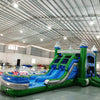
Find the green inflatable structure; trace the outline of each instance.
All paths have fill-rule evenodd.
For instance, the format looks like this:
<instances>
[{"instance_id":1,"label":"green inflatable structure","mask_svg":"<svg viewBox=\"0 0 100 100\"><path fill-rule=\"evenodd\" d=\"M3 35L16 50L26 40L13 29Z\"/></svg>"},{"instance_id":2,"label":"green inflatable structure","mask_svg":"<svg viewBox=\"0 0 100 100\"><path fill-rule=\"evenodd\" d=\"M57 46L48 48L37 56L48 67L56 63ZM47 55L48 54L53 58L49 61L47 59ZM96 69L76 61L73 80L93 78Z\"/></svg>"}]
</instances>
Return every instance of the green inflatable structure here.
<instances>
[{"instance_id":1,"label":"green inflatable structure","mask_svg":"<svg viewBox=\"0 0 100 100\"><path fill-rule=\"evenodd\" d=\"M91 86L96 86L100 87L100 80L97 76L96 68L96 64L97 50L95 46L93 46L92 50L87 49L88 47L86 41L83 40L81 44L80 45L80 49L77 49L75 50L71 48L68 50L62 50L58 41L55 46L55 51L54 58L50 65L49 64L49 69L47 73L43 75L31 75L27 76L13 75L8 72L9 73L5 73L2 75L1 84L1 91L11 96L23 96L40 92L45 91L47 91L59 88L64 88L69 86L73 86L77 85L85 87L86 86L93 85Z\"/></svg>"}]
</instances>

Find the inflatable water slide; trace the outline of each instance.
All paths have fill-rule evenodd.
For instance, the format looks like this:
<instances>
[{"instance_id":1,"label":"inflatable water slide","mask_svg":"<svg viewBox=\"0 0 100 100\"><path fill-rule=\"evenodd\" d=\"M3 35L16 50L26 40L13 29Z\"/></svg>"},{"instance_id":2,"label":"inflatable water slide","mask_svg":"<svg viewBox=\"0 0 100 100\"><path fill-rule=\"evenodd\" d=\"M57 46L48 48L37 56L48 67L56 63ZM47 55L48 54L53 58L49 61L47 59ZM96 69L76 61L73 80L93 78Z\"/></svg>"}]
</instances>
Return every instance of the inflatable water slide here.
<instances>
[{"instance_id":1,"label":"inflatable water slide","mask_svg":"<svg viewBox=\"0 0 100 100\"><path fill-rule=\"evenodd\" d=\"M49 69L47 73L43 75L34 75L26 76L12 75L8 73L3 73L1 81L1 91L11 96L23 96L40 92L45 91L47 91L59 88L71 86L75 85L86 86L91 85L96 86L100 86L100 80L96 75L96 58L97 50L94 46L93 49L93 51L89 50L87 50L88 46L87 47L86 41L82 41L80 48L80 49L75 50L73 49L65 50L61 50L59 42L56 43L55 47L55 51L54 58L50 65L49 64Z\"/></svg>"}]
</instances>

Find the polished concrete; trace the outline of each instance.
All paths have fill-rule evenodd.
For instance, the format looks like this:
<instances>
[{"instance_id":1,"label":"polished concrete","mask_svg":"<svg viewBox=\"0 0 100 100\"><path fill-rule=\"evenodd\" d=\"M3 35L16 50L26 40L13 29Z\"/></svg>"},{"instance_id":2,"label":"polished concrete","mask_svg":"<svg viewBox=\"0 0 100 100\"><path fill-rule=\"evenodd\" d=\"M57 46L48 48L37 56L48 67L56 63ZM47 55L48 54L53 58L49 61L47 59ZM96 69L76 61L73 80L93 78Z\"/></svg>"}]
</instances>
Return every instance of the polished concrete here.
<instances>
[{"instance_id":1,"label":"polished concrete","mask_svg":"<svg viewBox=\"0 0 100 100\"><path fill-rule=\"evenodd\" d=\"M58 89L50 91L44 92L39 93L35 94L22 97L15 97L17 98L10 97L4 94L0 93L0 100L100 100L100 88L96 87L88 86L90 87L81 88L83 87L73 86L75 87L70 87L66 88Z\"/></svg>"}]
</instances>

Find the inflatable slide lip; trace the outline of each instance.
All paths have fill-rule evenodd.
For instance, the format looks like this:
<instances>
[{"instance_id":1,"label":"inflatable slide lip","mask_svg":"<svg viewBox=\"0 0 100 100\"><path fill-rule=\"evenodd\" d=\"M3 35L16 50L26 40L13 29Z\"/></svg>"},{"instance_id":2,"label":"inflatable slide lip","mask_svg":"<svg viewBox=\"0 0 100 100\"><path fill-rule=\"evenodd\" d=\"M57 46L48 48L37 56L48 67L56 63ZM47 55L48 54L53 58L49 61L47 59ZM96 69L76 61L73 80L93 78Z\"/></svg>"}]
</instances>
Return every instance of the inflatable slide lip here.
<instances>
[{"instance_id":1,"label":"inflatable slide lip","mask_svg":"<svg viewBox=\"0 0 100 100\"><path fill-rule=\"evenodd\" d=\"M16 89L17 90L28 89L29 88L29 84L28 83L22 84L18 84L9 82L2 79L1 80L1 85L3 85L9 88Z\"/></svg>"},{"instance_id":2,"label":"inflatable slide lip","mask_svg":"<svg viewBox=\"0 0 100 100\"><path fill-rule=\"evenodd\" d=\"M17 84L15 83L19 84L22 84L29 83L29 77L27 76L19 76L11 75L7 73L5 73L2 75L2 79L8 82L14 83Z\"/></svg>"}]
</instances>

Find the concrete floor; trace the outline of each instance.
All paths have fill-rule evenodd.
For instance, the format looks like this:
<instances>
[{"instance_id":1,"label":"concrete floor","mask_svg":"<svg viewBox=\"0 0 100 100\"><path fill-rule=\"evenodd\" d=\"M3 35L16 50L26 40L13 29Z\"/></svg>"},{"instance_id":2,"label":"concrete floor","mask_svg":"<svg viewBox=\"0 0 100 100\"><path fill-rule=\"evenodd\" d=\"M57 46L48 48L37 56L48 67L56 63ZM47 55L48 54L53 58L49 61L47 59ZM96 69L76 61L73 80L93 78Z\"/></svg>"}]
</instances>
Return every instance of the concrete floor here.
<instances>
[{"instance_id":1,"label":"concrete floor","mask_svg":"<svg viewBox=\"0 0 100 100\"><path fill-rule=\"evenodd\" d=\"M10 97L4 94L0 93L0 100L100 100L100 88L96 87L88 86L90 87L81 88L83 87L73 86L75 87L70 87L66 88L58 89L50 91L44 92L39 93L35 94L22 97L15 97L17 98Z\"/></svg>"}]
</instances>

